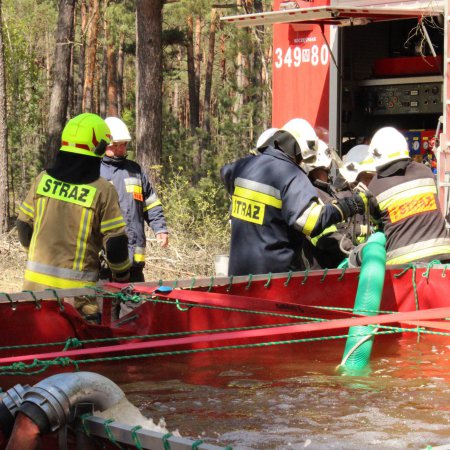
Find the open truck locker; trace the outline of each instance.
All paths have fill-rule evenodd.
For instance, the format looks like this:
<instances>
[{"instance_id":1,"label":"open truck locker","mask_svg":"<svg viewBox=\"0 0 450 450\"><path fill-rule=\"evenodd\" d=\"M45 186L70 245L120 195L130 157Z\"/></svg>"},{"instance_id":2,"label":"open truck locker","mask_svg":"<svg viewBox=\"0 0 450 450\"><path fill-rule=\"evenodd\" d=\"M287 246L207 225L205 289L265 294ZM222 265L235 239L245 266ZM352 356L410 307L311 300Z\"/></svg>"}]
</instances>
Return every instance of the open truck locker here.
<instances>
[{"instance_id":1,"label":"open truck locker","mask_svg":"<svg viewBox=\"0 0 450 450\"><path fill-rule=\"evenodd\" d=\"M334 1L320 0L289 2L274 0L272 12L223 17L224 21L240 27L266 25L273 25L273 46L272 61L273 83L272 126L279 127L293 117L303 117L312 123L321 138L344 155L353 145L369 142L375 131L384 126L394 126L403 132L408 141L411 156L420 162L437 135L440 146L436 151L439 198L444 212L449 209L450 162L448 138L450 89L448 81L449 49L448 43L449 1L412 1L398 2Z\"/></svg>"}]
</instances>

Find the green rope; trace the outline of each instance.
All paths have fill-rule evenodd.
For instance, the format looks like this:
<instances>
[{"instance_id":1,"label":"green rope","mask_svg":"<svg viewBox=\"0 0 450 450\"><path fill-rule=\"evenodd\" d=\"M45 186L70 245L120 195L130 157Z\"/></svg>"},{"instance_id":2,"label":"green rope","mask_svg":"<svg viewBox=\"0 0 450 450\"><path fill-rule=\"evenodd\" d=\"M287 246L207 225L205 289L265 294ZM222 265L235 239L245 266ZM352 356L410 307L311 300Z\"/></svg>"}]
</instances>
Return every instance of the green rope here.
<instances>
[{"instance_id":1,"label":"green rope","mask_svg":"<svg viewBox=\"0 0 450 450\"><path fill-rule=\"evenodd\" d=\"M446 277L446 273L445 273L448 266L448 264L445 264L441 275L443 279L444 278Z\"/></svg>"},{"instance_id":2,"label":"green rope","mask_svg":"<svg viewBox=\"0 0 450 450\"><path fill-rule=\"evenodd\" d=\"M307 268L304 272L304 278L302 282L300 283L303 285L305 284L308 278L309 271Z\"/></svg>"},{"instance_id":3,"label":"green rope","mask_svg":"<svg viewBox=\"0 0 450 450\"><path fill-rule=\"evenodd\" d=\"M414 296L415 301L415 305L417 312L419 309L419 303L417 287L416 280L416 267L417 266L413 265L412 274L412 281Z\"/></svg>"},{"instance_id":4,"label":"green rope","mask_svg":"<svg viewBox=\"0 0 450 450\"><path fill-rule=\"evenodd\" d=\"M61 311L64 311L65 309L65 308L62 301L57 292L55 289L47 288L46 291L48 291L52 292L56 299Z\"/></svg>"},{"instance_id":5,"label":"green rope","mask_svg":"<svg viewBox=\"0 0 450 450\"><path fill-rule=\"evenodd\" d=\"M204 441L200 439L192 443L192 450L198 450L199 445L203 444Z\"/></svg>"},{"instance_id":6,"label":"green rope","mask_svg":"<svg viewBox=\"0 0 450 450\"><path fill-rule=\"evenodd\" d=\"M248 282L245 288L247 290L249 290L251 286L252 282L253 275L251 274L249 274L248 277Z\"/></svg>"},{"instance_id":7,"label":"green rope","mask_svg":"<svg viewBox=\"0 0 450 450\"><path fill-rule=\"evenodd\" d=\"M39 301L36 297L33 291L31 290L24 290L21 292L28 293L32 296L32 297L36 305L36 309L39 310L41 310L41 305Z\"/></svg>"},{"instance_id":8,"label":"green rope","mask_svg":"<svg viewBox=\"0 0 450 450\"><path fill-rule=\"evenodd\" d=\"M137 425L130 430L132 438L136 448L139 450L143 450L143 447L138 436L136 434L138 430L142 429L142 426L138 425Z\"/></svg>"},{"instance_id":9,"label":"green rope","mask_svg":"<svg viewBox=\"0 0 450 450\"><path fill-rule=\"evenodd\" d=\"M265 288L268 288L270 286L272 277L272 273L270 271L268 274L268 278L266 283L264 285Z\"/></svg>"},{"instance_id":10,"label":"green rope","mask_svg":"<svg viewBox=\"0 0 450 450\"><path fill-rule=\"evenodd\" d=\"M182 304L177 298L175 301L177 309L182 312L184 312L189 311L192 307L193 306L189 306L185 308L184 308L180 305Z\"/></svg>"},{"instance_id":11,"label":"green rope","mask_svg":"<svg viewBox=\"0 0 450 450\"><path fill-rule=\"evenodd\" d=\"M321 284L325 279L327 275L329 269L327 268L325 268L323 272L323 275L320 281Z\"/></svg>"},{"instance_id":12,"label":"green rope","mask_svg":"<svg viewBox=\"0 0 450 450\"><path fill-rule=\"evenodd\" d=\"M412 269L412 282L414 295L415 303L416 310L419 310L419 304L417 288L416 279L416 265L414 264L408 264L407 267L398 274L394 274L394 278L399 278L409 271L409 269Z\"/></svg>"},{"instance_id":13,"label":"green rope","mask_svg":"<svg viewBox=\"0 0 450 450\"><path fill-rule=\"evenodd\" d=\"M163 436L162 435L162 440L164 448L164 450L169 450L171 449L170 444L168 441L169 438L172 437L172 433L168 433Z\"/></svg>"},{"instance_id":14,"label":"green rope","mask_svg":"<svg viewBox=\"0 0 450 450\"><path fill-rule=\"evenodd\" d=\"M347 269L347 267L344 267L342 270L341 274L338 278L337 280L340 281L344 278L345 273Z\"/></svg>"},{"instance_id":15,"label":"green rope","mask_svg":"<svg viewBox=\"0 0 450 450\"><path fill-rule=\"evenodd\" d=\"M113 435L109 425L116 420L112 419L106 419L103 424L105 431L110 442L117 446L118 448L122 449L121 445L117 442Z\"/></svg>"},{"instance_id":16,"label":"green rope","mask_svg":"<svg viewBox=\"0 0 450 450\"><path fill-rule=\"evenodd\" d=\"M428 263L426 271L423 274L422 272L422 277L426 278L428 283L428 280L431 268L435 265L438 264L440 264L440 261L438 260L432 260L432 261Z\"/></svg>"},{"instance_id":17,"label":"green rope","mask_svg":"<svg viewBox=\"0 0 450 450\"><path fill-rule=\"evenodd\" d=\"M293 273L294 272L290 271L289 270L287 278L284 284L285 287L288 287L290 281L292 277Z\"/></svg>"},{"instance_id":18,"label":"green rope","mask_svg":"<svg viewBox=\"0 0 450 450\"><path fill-rule=\"evenodd\" d=\"M229 278L229 285L227 289L227 292L231 292L232 288L233 280L234 276L232 274Z\"/></svg>"},{"instance_id":19,"label":"green rope","mask_svg":"<svg viewBox=\"0 0 450 450\"><path fill-rule=\"evenodd\" d=\"M71 348L77 348L82 346L81 341L77 339L79 338L73 337L75 338L68 338L65 345L63 349L63 351L65 351Z\"/></svg>"},{"instance_id":20,"label":"green rope","mask_svg":"<svg viewBox=\"0 0 450 450\"><path fill-rule=\"evenodd\" d=\"M213 288L214 280L215 279L214 276L211 276L210 279L210 283L208 288L208 292L211 292Z\"/></svg>"},{"instance_id":21,"label":"green rope","mask_svg":"<svg viewBox=\"0 0 450 450\"><path fill-rule=\"evenodd\" d=\"M17 304L19 303L13 301L11 297L8 293L0 292L0 295L4 295L11 304L11 307L14 312L17 308Z\"/></svg>"},{"instance_id":22,"label":"green rope","mask_svg":"<svg viewBox=\"0 0 450 450\"><path fill-rule=\"evenodd\" d=\"M176 279L173 284L173 289L177 288L178 284L178 279Z\"/></svg>"},{"instance_id":23,"label":"green rope","mask_svg":"<svg viewBox=\"0 0 450 450\"><path fill-rule=\"evenodd\" d=\"M248 348L255 348L268 347L278 345L284 345L323 341L348 338L348 334L344 335L329 336L280 341L274 341L250 344L239 344L235 345L184 350L143 354L138 354L87 359L74 361L66 358L70 363L75 365L104 362L110 362L134 360L140 358L145 358L167 356L173 356L197 353L202 353L214 351L232 350ZM35 375L36 371L30 373L25 371L38 365L45 368L38 373L42 373L46 368L59 365L58 361L56 360L44 361L35 360L32 364L20 363L15 363L9 366L0 367L0 375L10 376L17 375ZM379 335L386 335L399 333L396 329L376 332ZM406 329L410 332L415 332L415 329ZM361 335L366 337L366 333Z\"/></svg>"},{"instance_id":24,"label":"green rope","mask_svg":"<svg viewBox=\"0 0 450 450\"><path fill-rule=\"evenodd\" d=\"M189 289L191 290L195 287L196 279L194 276L191 281L191 283Z\"/></svg>"},{"instance_id":25,"label":"green rope","mask_svg":"<svg viewBox=\"0 0 450 450\"><path fill-rule=\"evenodd\" d=\"M92 414L90 413L85 413L80 416L82 429L86 436L90 437L90 433L88 429L86 424L86 420L87 418L92 416Z\"/></svg>"},{"instance_id":26,"label":"green rope","mask_svg":"<svg viewBox=\"0 0 450 450\"><path fill-rule=\"evenodd\" d=\"M159 287L163 285L163 281L161 278L158 282L158 285Z\"/></svg>"}]
</instances>

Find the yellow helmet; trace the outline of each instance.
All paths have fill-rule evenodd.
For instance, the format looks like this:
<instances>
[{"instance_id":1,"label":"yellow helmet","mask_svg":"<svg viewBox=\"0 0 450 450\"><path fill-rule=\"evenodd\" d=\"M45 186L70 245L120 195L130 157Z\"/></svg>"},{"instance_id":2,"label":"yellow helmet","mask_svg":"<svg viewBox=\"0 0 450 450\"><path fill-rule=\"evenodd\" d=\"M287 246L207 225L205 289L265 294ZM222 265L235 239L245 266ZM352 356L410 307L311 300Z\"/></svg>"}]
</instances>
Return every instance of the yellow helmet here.
<instances>
[{"instance_id":1,"label":"yellow helmet","mask_svg":"<svg viewBox=\"0 0 450 450\"><path fill-rule=\"evenodd\" d=\"M60 150L68 152L101 158L104 154L107 146L111 140L111 133L109 128L105 121L98 115L90 113L83 113L69 120L64 129L62 135L62 144Z\"/></svg>"}]
</instances>

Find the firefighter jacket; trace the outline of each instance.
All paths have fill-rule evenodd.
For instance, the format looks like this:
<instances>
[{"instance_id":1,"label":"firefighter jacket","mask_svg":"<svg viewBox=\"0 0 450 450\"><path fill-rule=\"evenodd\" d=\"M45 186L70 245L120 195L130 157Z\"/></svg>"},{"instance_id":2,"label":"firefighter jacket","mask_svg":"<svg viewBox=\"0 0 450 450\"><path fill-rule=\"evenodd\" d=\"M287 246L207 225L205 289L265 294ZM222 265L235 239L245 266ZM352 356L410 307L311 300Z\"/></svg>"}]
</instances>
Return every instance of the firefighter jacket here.
<instances>
[{"instance_id":1,"label":"firefighter jacket","mask_svg":"<svg viewBox=\"0 0 450 450\"><path fill-rule=\"evenodd\" d=\"M136 162L124 158L116 159L104 156L100 168L100 175L104 178L112 183L116 189L119 196L119 202L122 213L126 223L126 231L128 238L129 256L133 266L144 267L145 263L145 255L146 239L144 227L145 221L151 227L155 234L160 233L167 232L167 227L161 203L151 185L147 176Z\"/></svg>"},{"instance_id":2,"label":"firefighter jacket","mask_svg":"<svg viewBox=\"0 0 450 450\"><path fill-rule=\"evenodd\" d=\"M434 177L430 169L424 165L407 160L403 160L392 164L375 176L367 188L373 195L373 217L380 225L386 236L387 264L403 264L418 261L424 262L437 259L443 262L450 259L450 241L443 216L440 210L437 194L437 189Z\"/></svg>"},{"instance_id":3,"label":"firefighter jacket","mask_svg":"<svg viewBox=\"0 0 450 450\"><path fill-rule=\"evenodd\" d=\"M311 270L318 270L328 268L335 268L346 258L346 254L340 249L341 241L343 238L347 246L349 241L346 237L348 224L344 222L329 226L318 235L312 238L308 238L303 247L302 252L302 258L306 269ZM324 182L320 180L311 180L312 184L316 188L319 199L323 204L329 204L336 200L345 196L351 196L351 191L343 191L337 192L330 183Z\"/></svg>"},{"instance_id":4,"label":"firefighter jacket","mask_svg":"<svg viewBox=\"0 0 450 450\"><path fill-rule=\"evenodd\" d=\"M18 220L27 224L33 229L28 252L28 257L25 274L24 289L39 290L47 288L77 288L95 284L98 279L99 259L99 252L109 239L121 236L125 239L125 223L119 208L117 194L112 186L102 178L86 184L74 184L58 180L52 177L46 172L42 172L34 181L20 208ZM130 266L130 262L125 252L125 260L108 264L114 273L126 272Z\"/></svg>"},{"instance_id":5,"label":"firefighter jacket","mask_svg":"<svg viewBox=\"0 0 450 450\"><path fill-rule=\"evenodd\" d=\"M342 218L338 210L331 205L327 209L318 203L317 192L302 169L284 153L269 146L256 156L248 156L226 165L221 170L221 175L227 190L232 197L231 216L231 241L229 271L229 275L239 275L297 270L304 268L300 255L306 235L314 236L333 223L339 222Z\"/></svg>"}]
</instances>

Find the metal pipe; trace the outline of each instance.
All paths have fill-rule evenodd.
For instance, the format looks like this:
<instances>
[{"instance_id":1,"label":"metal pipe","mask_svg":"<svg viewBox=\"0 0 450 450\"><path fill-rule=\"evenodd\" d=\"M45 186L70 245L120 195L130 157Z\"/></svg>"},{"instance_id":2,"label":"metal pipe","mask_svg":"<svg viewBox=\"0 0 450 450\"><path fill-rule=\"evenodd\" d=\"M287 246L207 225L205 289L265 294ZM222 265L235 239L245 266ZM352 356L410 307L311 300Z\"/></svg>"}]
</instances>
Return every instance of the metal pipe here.
<instances>
[{"instance_id":1,"label":"metal pipe","mask_svg":"<svg viewBox=\"0 0 450 450\"><path fill-rule=\"evenodd\" d=\"M11 388L6 392L1 394L0 407L0 429L2 434L4 438L8 438L10 435L14 426L15 417L22 403L24 393L30 388L28 385L23 386L19 384Z\"/></svg>"},{"instance_id":2,"label":"metal pipe","mask_svg":"<svg viewBox=\"0 0 450 450\"><path fill-rule=\"evenodd\" d=\"M36 423L42 434L56 431L74 419L75 405L82 403L88 403L93 405L94 410L103 411L113 406L125 397L123 391L114 383L104 376L90 372L74 372L54 375L40 382L24 393L22 405L18 410L26 415Z\"/></svg>"}]
</instances>

